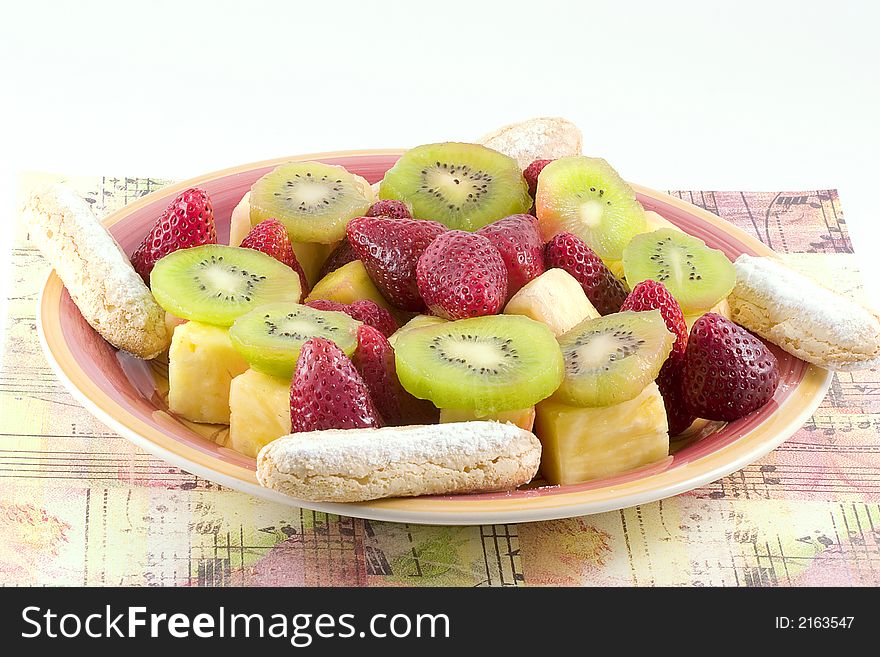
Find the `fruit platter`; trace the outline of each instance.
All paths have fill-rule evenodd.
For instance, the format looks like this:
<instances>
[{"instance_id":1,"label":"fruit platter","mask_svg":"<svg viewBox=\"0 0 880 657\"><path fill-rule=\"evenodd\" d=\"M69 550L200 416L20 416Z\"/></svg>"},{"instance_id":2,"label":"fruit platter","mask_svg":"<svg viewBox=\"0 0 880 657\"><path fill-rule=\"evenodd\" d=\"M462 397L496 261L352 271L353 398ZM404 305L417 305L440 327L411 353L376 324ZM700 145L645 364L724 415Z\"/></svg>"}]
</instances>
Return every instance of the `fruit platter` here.
<instances>
[{"instance_id":1,"label":"fruit platter","mask_svg":"<svg viewBox=\"0 0 880 657\"><path fill-rule=\"evenodd\" d=\"M286 504L371 519L442 524L522 522L595 513L657 500L709 483L751 463L797 431L823 399L834 371L870 367L880 355L880 324L875 313L788 268L770 249L716 216L673 197L628 183L602 158L582 155L580 132L562 119L539 119L505 128L478 141L428 144L406 150L313 154L245 165L195 178L144 196L100 222L76 195L59 186L35 193L24 210L30 236L54 267L39 300L38 328L49 362L76 398L109 427L169 463L233 489Z\"/></svg>"}]
</instances>

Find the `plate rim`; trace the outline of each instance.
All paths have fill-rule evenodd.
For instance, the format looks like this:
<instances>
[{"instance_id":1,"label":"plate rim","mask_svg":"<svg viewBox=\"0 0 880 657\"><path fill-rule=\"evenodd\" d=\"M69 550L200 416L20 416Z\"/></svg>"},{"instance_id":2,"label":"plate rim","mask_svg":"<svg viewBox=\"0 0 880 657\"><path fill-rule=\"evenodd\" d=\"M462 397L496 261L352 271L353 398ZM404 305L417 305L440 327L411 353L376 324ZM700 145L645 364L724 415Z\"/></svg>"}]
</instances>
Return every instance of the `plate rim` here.
<instances>
[{"instance_id":1,"label":"plate rim","mask_svg":"<svg viewBox=\"0 0 880 657\"><path fill-rule=\"evenodd\" d=\"M58 299L64 286L51 269L41 288L37 302L36 323L41 347L53 371L65 387L91 414L120 435L154 456L195 475L237 491L269 501L316 511L380 521L454 525L499 524L548 520L592 514L621 509L666 498L710 483L742 468L775 449L802 426L824 399L834 373L810 364L795 391L806 385L814 390L808 402L784 418L777 416L780 410L793 404L798 395L793 395L771 416L730 444L672 470L665 470L619 485L548 496L483 499L400 498L350 504L308 502L259 486L252 471L242 466L221 462L222 470L192 459L198 451L151 427L146 427L150 433L159 433L178 447L177 451L168 448L120 420L73 381L64 363L81 372L65 343L47 335L44 311L49 299ZM286 162L318 159L402 154L403 149L367 149L303 154L253 162L211 172L163 187L132 202L107 216L102 223L108 228L143 206L209 180ZM776 253L754 237L704 209L668 194L630 182L636 192L680 209L722 230L762 255L777 257ZM114 408L119 407L84 376L85 381ZM134 424L143 423L135 415L124 413ZM232 473L250 473L250 481ZM61 335L60 324L56 323L54 333ZM656 484L645 489L645 481ZM767 425L778 424L772 432ZM55 346L64 347L57 353Z\"/></svg>"}]
</instances>

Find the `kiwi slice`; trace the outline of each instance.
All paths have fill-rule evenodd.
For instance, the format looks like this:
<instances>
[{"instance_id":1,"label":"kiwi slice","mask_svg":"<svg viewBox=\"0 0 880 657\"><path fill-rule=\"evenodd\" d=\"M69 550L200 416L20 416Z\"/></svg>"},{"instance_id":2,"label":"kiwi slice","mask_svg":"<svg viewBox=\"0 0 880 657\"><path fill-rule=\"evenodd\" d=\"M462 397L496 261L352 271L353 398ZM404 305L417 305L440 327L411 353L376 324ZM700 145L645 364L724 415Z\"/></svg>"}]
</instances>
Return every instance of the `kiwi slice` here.
<instances>
[{"instance_id":1,"label":"kiwi slice","mask_svg":"<svg viewBox=\"0 0 880 657\"><path fill-rule=\"evenodd\" d=\"M709 247L700 239L674 229L662 229L636 236L623 251L623 267L627 282L631 288L643 280L650 279L663 283L680 305L685 316L710 309L729 294L735 285L736 277L734 266L723 252Z\"/></svg>"},{"instance_id":2,"label":"kiwi slice","mask_svg":"<svg viewBox=\"0 0 880 657\"><path fill-rule=\"evenodd\" d=\"M449 142L424 145L408 150L386 174L380 185L379 199L397 199L410 204L414 218L438 221L453 229L474 231L505 216L527 212L532 203L526 182L516 161L494 150L475 144Z\"/></svg>"},{"instance_id":3,"label":"kiwi slice","mask_svg":"<svg viewBox=\"0 0 880 657\"><path fill-rule=\"evenodd\" d=\"M297 302L301 295L301 284L298 274L288 266L261 252L251 249L212 244L177 250L159 260L150 274L151 291L161 307L176 317L222 326L229 326L238 317L261 305L274 302Z\"/></svg>"},{"instance_id":4,"label":"kiwi slice","mask_svg":"<svg viewBox=\"0 0 880 657\"><path fill-rule=\"evenodd\" d=\"M320 337L332 340L348 357L353 354L357 345L357 330L361 323L342 312L317 310L300 304L278 303L262 306L238 318L229 329L229 335L235 349L245 358L252 368L266 374L287 378L292 378L302 345L311 338Z\"/></svg>"},{"instance_id":5,"label":"kiwi slice","mask_svg":"<svg viewBox=\"0 0 880 657\"><path fill-rule=\"evenodd\" d=\"M577 235L604 260L620 260L624 248L635 235L644 231L646 223L644 210L636 198L634 191L604 159L577 156L558 159L546 165L539 175L535 201L536 213L544 240L548 241L559 232L567 231Z\"/></svg>"},{"instance_id":6,"label":"kiwi slice","mask_svg":"<svg viewBox=\"0 0 880 657\"><path fill-rule=\"evenodd\" d=\"M430 400L439 408L469 409L481 415L502 411L526 408L551 395L562 380L563 370L562 354L553 334L546 325L523 316L499 315L479 317L425 326L402 332L395 342L395 357L397 374L403 387L417 398Z\"/></svg>"},{"instance_id":7,"label":"kiwi slice","mask_svg":"<svg viewBox=\"0 0 880 657\"><path fill-rule=\"evenodd\" d=\"M350 173L341 167L314 162L292 162L279 166L256 181L250 189L250 218L252 226L268 218L276 218L285 225L292 241L328 244L336 242L345 237L345 227L350 219L365 214L371 203L369 188L365 189L363 179Z\"/></svg>"},{"instance_id":8,"label":"kiwi slice","mask_svg":"<svg viewBox=\"0 0 880 657\"><path fill-rule=\"evenodd\" d=\"M645 311L626 311L583 321L558 338L565 364L565 377L555 396L571 405L596 407L617 404L634 398L656 378L673 345L674 335L669 331L659 310Z\"/></svg>"}]
</instances>

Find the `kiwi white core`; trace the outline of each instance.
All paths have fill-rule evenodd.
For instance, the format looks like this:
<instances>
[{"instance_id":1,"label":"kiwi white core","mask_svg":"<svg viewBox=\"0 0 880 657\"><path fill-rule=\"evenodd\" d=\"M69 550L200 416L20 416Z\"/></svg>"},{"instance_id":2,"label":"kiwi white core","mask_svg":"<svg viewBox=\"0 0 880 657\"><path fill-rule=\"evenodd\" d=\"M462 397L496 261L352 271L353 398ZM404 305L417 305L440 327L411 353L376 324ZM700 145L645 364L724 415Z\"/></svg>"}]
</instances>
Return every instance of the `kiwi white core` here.
<instances>
[{"instance_id":1,"label":"kiwi white core","mask_svg":"<svg viewBox=\"0 0 880 657\"><path fill-rule=\"evenodd\" d=\"M604 206L599 200L591 199L581 204L579 214L581 221L586 225L590 227L597 227L601 222L604 212Z\"/></svg>"},{"instance_id":2,"label":"kiwi white core","mask_svg":"<svg viewBox=\"0 0 880 657\"><path fill-rule=\"evenodd\" d=\"M219 295L226 297L231 296L247 295L255 281L253 276L236 269L234 270L211 263L204 268L197 276L209 293L214 292L212 296Z\"/></svg>"},{"instance_id":3,"label":"kiwi white core","mask_svg":"<svg viewBox=\"0 0 880 657\"><path fill-rule=\"evenodd\" d=\"M487 374L498 375L507 370L507 365L517 357L516 352L510 345L511 340L502 340L470 335L437 337L430 346L445 360L459 363L468 369Z\"/></svg>"},{"instance_id":4,"label":"kiwi white core","mask_svg":"<svg viewBox=\"0 0 880 657\"><path fill-rule=\"evenodd\" d=\"M328 183L317 180L301 180L292 190L291 196L288 200L295 200L300 201L300 206L312 206L320 204L330 198L334 198L339 189Z\"/></svg>"},{"instance_id":5,"label":"kiwi white core","mask_svg":"<svg viewBox=\"0 0 880 657\"><path fill-rule=\"evenodd\" d=\"M444 164L426 169L423 173L423 190L440 198L444 198L449 202L451 210L454 206L461 206L476 202L483 195L487 193L488 185L492 179L491 175L481 171L472 171L468 166L449 165Z\"/></svg>"}]
</instances>

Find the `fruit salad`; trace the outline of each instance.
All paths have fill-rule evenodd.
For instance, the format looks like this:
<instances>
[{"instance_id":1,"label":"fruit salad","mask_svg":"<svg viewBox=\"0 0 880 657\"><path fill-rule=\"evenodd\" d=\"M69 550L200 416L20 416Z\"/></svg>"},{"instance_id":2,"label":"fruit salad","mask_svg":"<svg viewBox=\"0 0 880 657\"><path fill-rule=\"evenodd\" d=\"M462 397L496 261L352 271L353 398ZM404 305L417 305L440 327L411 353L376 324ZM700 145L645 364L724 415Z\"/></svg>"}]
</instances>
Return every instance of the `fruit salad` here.
<instances>
[{"instance_id":1,"label":"fruit salad","mask_svg":"<svg viewBox=\"0 0 880 657\"><path fill-rule=\"evenodd\" d=\"M576 155L537 159L524 168L512 157L483 145L450 142L422 145L405 152L376 187L341 167L314 162L285 163L255 181L233 213L230 244L218 244L211 198L201 189L189 189L175 198L131 256L131 263L169 319L169 411L192 422L229 424L229 447L259 459L260 481L307 496L309 477L324 477L313 499L351 501L379 496L580 483L645 466L668 457L671 442L686 436L695 419L734 422L771 401L780 380L778 361L762 339L731 320L727 300L737 284L737 269L727 256L641 206L633 190L604 159ZM282 452L288 469L279 475Z\"/></svg>"}]
</instances>

